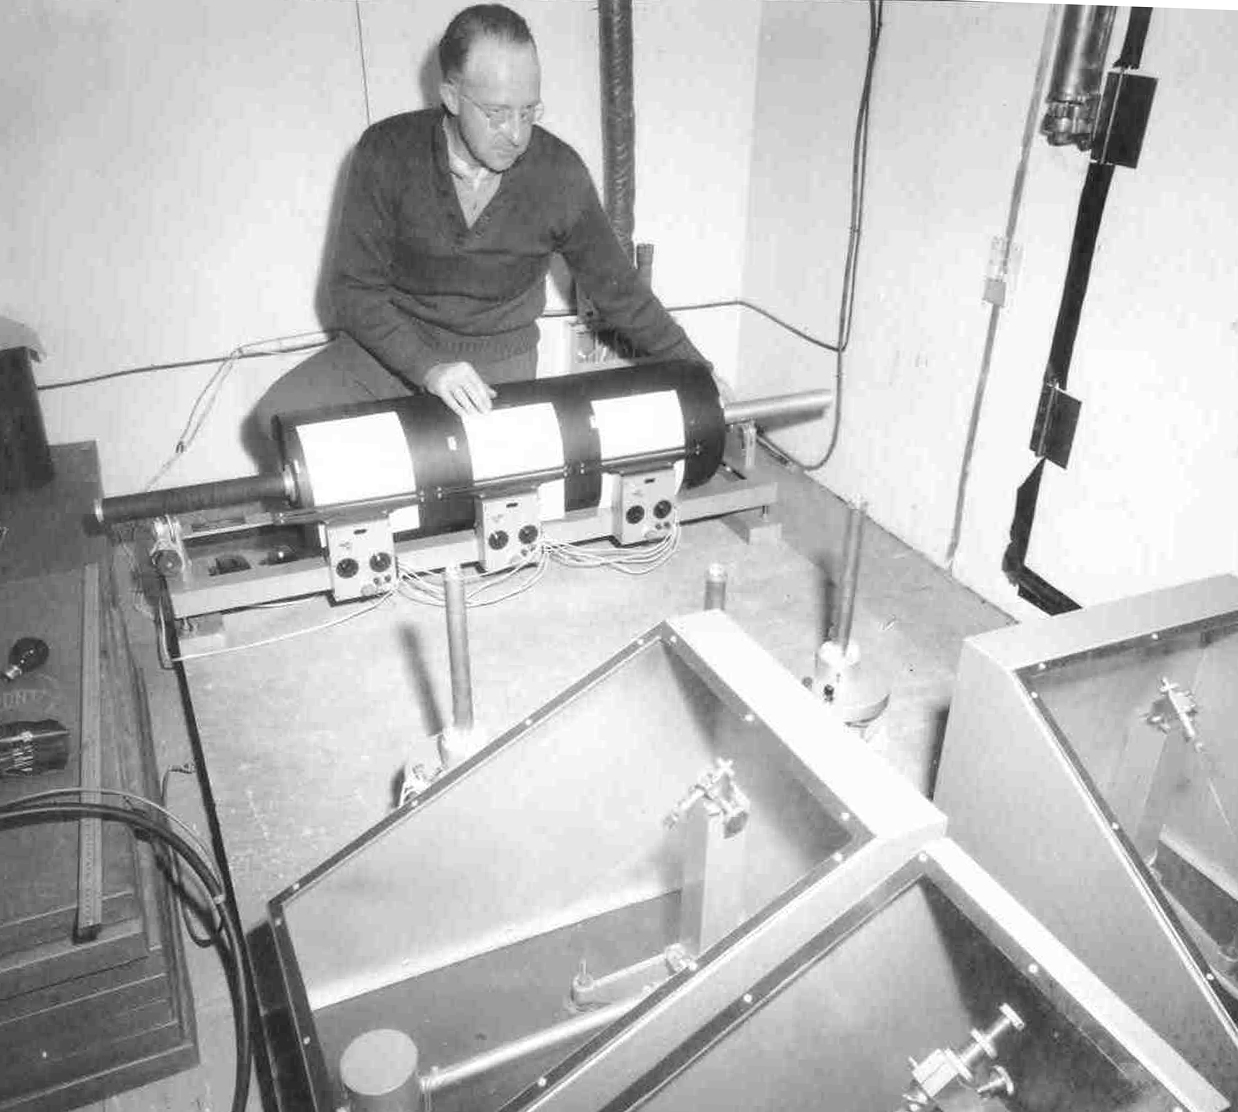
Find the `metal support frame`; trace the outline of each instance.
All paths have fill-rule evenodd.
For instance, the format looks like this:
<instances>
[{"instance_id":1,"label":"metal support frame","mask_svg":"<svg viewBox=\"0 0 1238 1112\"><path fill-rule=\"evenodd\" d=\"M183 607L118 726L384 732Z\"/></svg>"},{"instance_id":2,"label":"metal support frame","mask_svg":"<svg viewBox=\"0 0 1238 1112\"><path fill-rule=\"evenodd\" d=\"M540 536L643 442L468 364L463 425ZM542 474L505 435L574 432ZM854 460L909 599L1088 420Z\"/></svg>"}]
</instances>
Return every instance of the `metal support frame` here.
<instances>
[{"instance_id":1,"label":"metal support frame","mask_svg":"<svg viewBox=\"0 0 1238 1112\"><path fill-rule=\"evenodd\" d=\"M181 532L190 558L179 572L164 579L173 618L187 620L301 596L332 592L339 579L323 555L271 565L259 565L222 575L210 575L206 560L193 557L195 547L222 536L235 535L241 546L243 534L259 534L272 526L270 515L257 514L222 527L192 531L182 522ZM707 484L676 494L673 516L680 524L750 511L764 515L777 501L776 468L761 459L745 465L743 447L729 439L723 465ZM486 544L477 528L395 542L393 549L400 567L419 572L440 569L451 564L479 564L487 568ZM561 519L540 523L541 537L561 543L578 543L623 535L618 502L592 510L570 512ZM530 542L528 555L533 556L536 547ZM643 528L634 540L645 540Z\"/></svg>"}]
</instances>

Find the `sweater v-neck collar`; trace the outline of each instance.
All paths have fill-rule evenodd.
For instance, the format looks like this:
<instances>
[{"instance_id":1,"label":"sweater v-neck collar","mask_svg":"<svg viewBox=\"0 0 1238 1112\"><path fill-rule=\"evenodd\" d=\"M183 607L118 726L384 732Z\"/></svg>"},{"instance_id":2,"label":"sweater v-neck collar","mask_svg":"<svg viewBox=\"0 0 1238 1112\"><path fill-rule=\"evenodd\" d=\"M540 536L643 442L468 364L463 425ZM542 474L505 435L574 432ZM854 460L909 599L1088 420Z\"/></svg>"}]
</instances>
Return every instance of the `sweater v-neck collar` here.
<instances>
[{"instance_id":1,"label":"sweater v-neck collar","mask_svg":"<svg viewBox=\"0 0 1238 1112\"><path fill-rule=\"evenodd\" d=\"M455 203L455 210L468 233L477 233L485 225L500 195L506 173L497 173L480 166L473 172L464 157L454 147L449 115L444 109L435 132L435 162L440 174L445 178L445 191ZM465 197L461 193L480 192L488 189L490 193L470 221Z\"/></svg>"}]
</instances>

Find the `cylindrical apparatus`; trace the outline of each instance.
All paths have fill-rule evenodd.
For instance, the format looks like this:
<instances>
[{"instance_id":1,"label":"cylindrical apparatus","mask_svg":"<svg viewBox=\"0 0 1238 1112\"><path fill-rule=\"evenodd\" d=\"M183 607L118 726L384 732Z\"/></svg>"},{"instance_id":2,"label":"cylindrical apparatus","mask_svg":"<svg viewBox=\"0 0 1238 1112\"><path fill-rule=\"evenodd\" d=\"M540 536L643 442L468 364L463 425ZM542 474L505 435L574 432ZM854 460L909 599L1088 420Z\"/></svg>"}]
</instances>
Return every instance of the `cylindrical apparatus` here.
<instances>
[{"instance_id":1,"label":"cylindrical apparatus","mask_svg":"<svg viewBox=\"0 0 1238 1112\"><path fill-rule=\"evenodd\" d=\"M1065 145L1073 143L1083 149L1090 147L1100 100L1104 64L1117 9L1113 6L1063 5L1057 49L1046 99L1046 110L1041 129L1051 145Z\"/></svg>"},{"instance_id":2,"label":"cylindrical apparatus","mask_svg":"<svg viewBox=\"0 0 1238 1112\"><path fill-rule=\"evenodd\" d=\"M281 415L279 421L285 465L278 473L102 499L94 509L101 525L230 506L252 501L282 502L294 508L307 509L372 500L416 502L418 521L399 530L430 535L473 525L475 494L503 488L504 480L537 473L542 481L561 481L559 513L599 507L608 489L606 474L625 460L682 464L682 485L691 489L711 479L722 459L727 425L812 414L829 405L831 394L824 390L723 404L709 367L691 361L671 360L501 385L489 415L462 418L430 394Z\"/></svg>"},{"instance_id":3,"label":"cylindrical apparatus","mask_svg":"<svg viewBox=\"0 0 1238 1112\"><path fill-rule=\"evenodd\" d=\"M419 532L433 534L473 524L473 495L479 483L501 484L505 477L542 472L563 475L562 512L597 508L603 499L606 462L660 452L683 463L683 485L693 488L714 475L724 448L725 422L713 377L707 367L687 361L666 362L506 384L499 389L490 415L461 418L434 397L423 395L281 417L280 424L284 455L293 474L299 505L315 507L370 498L396 497L421 491Z\"/></svg>"},{"instance_id":4,"label":"cylindrical apparatus","mask_svg":"<svg viewBox=\"0 0 1238 1112\"><path fill-rule=\"evenodd\" d=\"M682 461L682 485L692 488L709 480L722 458L726 422L710 368L684 359L502 384L489 415L461 418L434 396L425 394L282 415L278 421L285 465L282 473L104 499L96 506L96 518L103 524L283 497L294 507L308 508L412 495L420 504L419 533L432 534L472 525L477 484L501 484L505 477L543 471L563 481L563 512L598 507L604 494L606 465L629 457L664 456L668 462Z\"/></svg>"}]
</instances>

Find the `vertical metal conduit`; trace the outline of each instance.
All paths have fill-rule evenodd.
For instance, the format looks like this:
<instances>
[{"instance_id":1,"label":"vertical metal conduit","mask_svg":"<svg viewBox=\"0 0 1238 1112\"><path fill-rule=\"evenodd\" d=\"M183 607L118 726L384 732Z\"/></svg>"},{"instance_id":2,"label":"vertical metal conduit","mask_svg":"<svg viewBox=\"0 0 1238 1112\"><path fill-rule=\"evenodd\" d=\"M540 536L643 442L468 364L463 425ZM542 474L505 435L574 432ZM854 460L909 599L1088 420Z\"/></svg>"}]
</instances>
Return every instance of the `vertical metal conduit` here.
<instances>
[{"instance_id":1,"label":"vertical metal conduit","mask_svg":"<svg viewBox=\"0 0 1238 1112\"><path fill-rule=\"evenodd\" d=\"M629 259L633 258L634 212L634 137L635 133L633 83L632 0L599 0L599 43L601 74L601 100L603 132L604 184L604 204L613 228Z\"/></svg>"},{"instance_id":2,"label":"vertical metal conduit","mask_svg":"<svg viewBox=\"0 0 1238 1112\"><path fill-rule=\"evenodd\" d=\"M859 574L859 568L866 511L866 504L862 502L849 507L844 546L844 556L837 618L833 638L845 655L850 644Z\"/></svg>"},{"instance_id":3,"label":"vertical metal conduit","mask_svg":"<svg viewBox=\"0 0 1238 1112\"><path fill-rule=\"evenodd\" d=\"M467 625L467 602L462 574L458 565L450 565L444 569L443 575L448 636L448 644L453 706L453 725L464 732L474 727L474 716Z\"/></svg>"}]
</instances>

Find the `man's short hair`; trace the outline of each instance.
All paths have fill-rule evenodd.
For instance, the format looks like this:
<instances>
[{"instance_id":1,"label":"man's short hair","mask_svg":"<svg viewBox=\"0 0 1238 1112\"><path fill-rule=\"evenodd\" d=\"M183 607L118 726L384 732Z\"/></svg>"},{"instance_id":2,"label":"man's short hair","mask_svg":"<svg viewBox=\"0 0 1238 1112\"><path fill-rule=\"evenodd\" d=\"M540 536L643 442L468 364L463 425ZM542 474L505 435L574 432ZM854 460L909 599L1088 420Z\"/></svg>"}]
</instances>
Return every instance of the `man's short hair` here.
<instances>
[{"instance_id":1,"label":"man's short hair","mask_svg":"<svg viewBox=\"0 0 1238 1112\"><path fill-rule=\"evenodd\" d=\"M478 4L462 10L452 19L439 43L438 56L441 73L444 79L450 80L463 70L470 47L478 39L486 36L518 44L534 44L529 26L522 16L501 4Z\"/></svg>"}]
</instances>

